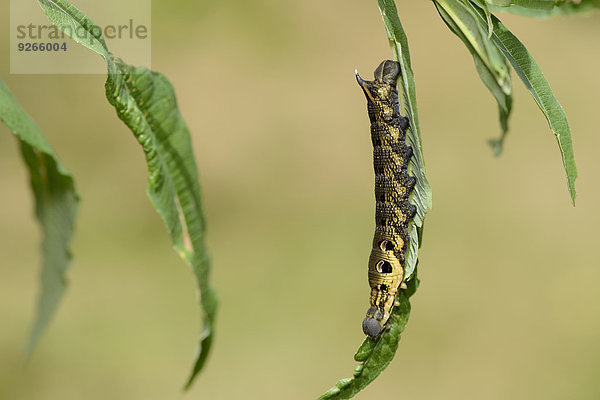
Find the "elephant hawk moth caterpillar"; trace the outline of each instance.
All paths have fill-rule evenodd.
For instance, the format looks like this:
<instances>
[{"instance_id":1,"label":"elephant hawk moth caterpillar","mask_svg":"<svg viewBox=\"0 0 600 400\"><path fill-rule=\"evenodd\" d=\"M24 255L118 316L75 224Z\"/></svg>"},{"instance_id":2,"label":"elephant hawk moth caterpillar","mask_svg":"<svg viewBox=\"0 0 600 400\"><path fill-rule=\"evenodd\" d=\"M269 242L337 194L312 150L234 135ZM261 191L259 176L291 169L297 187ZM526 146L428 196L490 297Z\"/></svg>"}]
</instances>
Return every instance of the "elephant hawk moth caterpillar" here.
<instances>
[{"instance_id":1,"label":"elephant hawk moth caterpillar","mask_svg":"<svg viewBox=\"0 0 600 400\"><path fill-rule=\"evenodd\" d=\"M375 69L373 81L365 81L356 73L356 78L366 97L373 148L373 159L375 176L376 224L372 250L369 259L368 276L371 290L370 305L362 325L364 333L374 339L381 334L395 304L397 291L406 287L404 281L405 257L409 242L409 223L416 213L416 207L408 201L410 193L417 180L408 173L408 163L413 153L412 149L406 142L406 131L409 125L409 119L400 115L396 82L401 71L399 62L385 60Z\"/></svg>"}]
</instances>

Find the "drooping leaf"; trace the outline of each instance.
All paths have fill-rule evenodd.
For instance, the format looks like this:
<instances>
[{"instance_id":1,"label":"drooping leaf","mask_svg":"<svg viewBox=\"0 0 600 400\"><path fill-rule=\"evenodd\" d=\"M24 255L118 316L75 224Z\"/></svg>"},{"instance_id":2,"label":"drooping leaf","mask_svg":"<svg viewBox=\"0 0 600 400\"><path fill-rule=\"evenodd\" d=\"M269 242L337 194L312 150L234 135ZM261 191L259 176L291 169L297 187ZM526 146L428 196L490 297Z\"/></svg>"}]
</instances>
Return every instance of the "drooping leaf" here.
<instances>
[{"instance_id":1,"label":"drooping leaf","mask_svg":"<svg viewBox=\"0 0 600 400\"><path fill-rule=\"evenodd\" d=\"M22 155L30 175L30 181L35 200L35 213L42 229L42 267L40 277L40 290L36 314L27 347L27 352L30 356L36 345L55 312L67 286L66 274L71 258L69 246L72 235L79 202L79 198L75 190L73 178L58 160L43 135L33 121L19 105L2 81L0 79L0 119L15 135L19 142Z\"/></svg>"},{"instance_id":2,"label":"drooping leaf","mask_svg":"<svg viewBox=\"0 0 600 400\"><path fill-rule=\"evenodd\" d=\"M89 34L80 43L100 54L106 61L108 70L105 88L107 100L114 106L118 116L131 130L145 154L148 170L148 195L164 222L177 252L192 267L200 293L200 301L203 313L203 327L191 374L186 384L187 389L204 365L212 343L217 302L216 293L209 283L209 261L204 242L205 225L200 196L199 182L188 129L177 107L174 89L165 76L142 67L134 67L113 56L106 47L100 32L86 15L64 0L38 0L50 21L69 34L65 27L75 28L77 32L85 31Z\"/></svg>"},{"instance_id":3,"label":"drooping leaf","mask_svg":"<svg viewBox=\"0 0 600 400\"><path fill-rule=\"evenodd\" d=\"M549 10L559 4L564 2L564 0L500 0L486 0L486 2L492 6L501 7L508 7L512 5L518 5L525 8L543 10Z\"/></svg>"},{"instance_id":4,"label":"drooping leaf","mask_svg":"<svg viewBox=\"0 0 600 400\"><path fill-rule=\"evenodd\" d=\"M434 4L443 20L450 29L454 33L461 39L473 57L477 71L482 81L488 88L496 100L498 105L501 130L501 138L490 141L496 155L500 154L504 138L508 130L508 120L512 106L512 87L508 63L505 56L490 38L494 31L488 24L488 18L491 22L491 15L483 10L486 19L482 22L478 14L466 0L434 0Z\"/></svg>"},{"instance_id":5,"label":"drooping leaf","mask_svg":"<svg viewBox=\"0 0 600 400\"><path fill-rule=\"evenodd\" d=\"M575 202L575 181L577 177L577 170L575 162L570 129L564 110L554 95L546 79L533 57L526 48L501 22L497 17L492 16L494 26L492 39L509 61L545 116L551 129L557 140L567 178L568 189L574 206ZM478 15L482 20L486 17L480 9Z\"/></svg>"},{"instance_id":6,"label":"drooping leaf","mask_svg":"<svg viewBox=\"0 0 600 400\"><path fill-rule=\"evenodd\" d=\"M409 225L410 243L406 254L405 275L411 278L407 281L407 289L398 291L397 298L400 305L393 308L391 316L387 323L388 328L376 339L366 338L355 355L355 360L361 363L354 371L353 377L340 380L334 387L321 396L319 400L336 400L349 399L368 385L387 367L393 358L398 347L401 334L407 324L410 312L409 298L416 290L418 283L416 266L418 249L421 243L424 218L432 203L431 189L425 175L425 168L420 136L414 79L411 65L407 38L400 22L394 0L378 0L380 10L394 59L401 64L402 73L398 81L402 95L399 99L402 113L410 119L410 125L407 135L407 140L414 152L409 163L409 172L417 178L417 183L411 194L410 201L417 206L417 213Z\"/></svg>"},{"instance_id":7,"label":"drooping leaf","mask_svg":"<svg viewBox=\"0 0 600 400\"><path fill-rule=\"evenodd\" d=\"M355 354L354 359L360 363L355 369L352 378L346 378L337 382L335 386L322 395L318 400L342 400L349 399L370 384L391 362L397 350L402 333L408 321L411 308L409 299L417 289L419 281L416 277L416 269L412 278L407 284L407 289L399 291L397 297L400 305L395 307L388 322L389 329L387 329L377 339L366 338Z\"/></svg>"},{"instance_id":8,"label":"drooping leaf","mask_svg":"<svg viewBox=\"0 0 600 400\"><path fill-rule=\"evenodd\" d=\"M570 15L580 13L585 13L600 9L600 0L586 0L574 1L570 0L564 1L534 1L512 0L498 0L496 1L488 1L489 7L492 11L503 11L527 17L545 18L557 16Z\"/></svg>"}]
</instances>

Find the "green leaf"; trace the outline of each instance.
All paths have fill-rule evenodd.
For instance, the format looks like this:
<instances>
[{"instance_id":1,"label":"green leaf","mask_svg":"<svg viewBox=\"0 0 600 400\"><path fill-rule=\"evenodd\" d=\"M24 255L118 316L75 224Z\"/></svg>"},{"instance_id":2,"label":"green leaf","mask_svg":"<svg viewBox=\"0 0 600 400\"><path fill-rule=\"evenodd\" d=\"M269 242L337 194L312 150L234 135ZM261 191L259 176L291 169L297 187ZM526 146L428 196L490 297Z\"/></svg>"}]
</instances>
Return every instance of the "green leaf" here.
<instances>
[{"instance_id":1,"label":"green leaf","mask_svg":"<svg viewBox=\"0 0 600 400\"><path fill-rule=\"evenodd\" d=\"M395 4L393 0L378 0L379 8L381 13L394 60L400 63L402 72L398 82L401 89L400 104L401 110L410 120L407 138L408 144L413 148L413 155L410 160L408 169L411 174L417 178L417 183L411 194L410 201L417 206L417 212L409 227L410 243L406 258L405 275L410 277L417 264L417 253L421 242L418 232L423 227L425 215L432 205L432 195L431 188L427 179L421 142L421 138L417 107L414 77L411 66L408 40L401 24Z\"/></svg>"},{"instance_id":2,"label":"green leaf","mask_svg":"<svg viewBox=\"0 0 600 400\"><path fill-rule=\"evenodd\" d=\"M486 3L484 0L473 0L473 2L477 4L484 12L485 13L488 30L488 38L492 38L491 37L493 30L493 26L491 18L491 15Z\"/></svg>"},{"instance_id":3,"label":"green leaf","mask_svg":"<svg viewBox=\"0 0 600 400\"><path fill-rule=\"evenodd\" d=\"M463 42L473 57L477 72L496 100L498 105L501 130L501 138L490 141L497 156L502 151L502 144L508 130L508 120L512 106L512 87L507 59L490 38L493 33L492 25L488 25L488 20L491 21L491 15L483 10L486 19L482 21L477 13L468 2L461 0L435 0L434 4L445 23Z\"/></svg>"},{"instance_id":4,"label":"green leaf","mask_svg":"<svg viewBox=\"0 0 600 400\"><path fill-rule=\"evenodd\" d=\"M490 9L494 11L504 11L523 16L530 17L544 18L590 12L600 8L600 0L591 0L569 1L553 2L549 1L545 2L532 2L506 0L504 1L488 1Z\"/></svg>"},{"instance_id":5,"label":"green leaf","mask_svg":"<svg viewBox=\"0 0 600 400\"><path fill-rule=\"evenodd\" d=\"M79 198L75 190L73 177L60 163L44 137L33 121L19 105L2 81L0 79L0 119L15 135L19 141L23 158L29 170L31 186L35 197L35 212L42 229L43 236L41 249L42 253L41 286L35 319L27 347L27 352L30 356L43 332L49 323L66 289L67 284L66 273L71 259L69 244L73 233Z\"/></svg>"},{"instance_id":6,"label":"green leaf","mask_svg":"<svg viewBox=\"0 0 600 400\"><path fill-rule=\"evenodd\" d=\"M209 282L209 261L204 242L205 225L200 196L199 182L188 129L177 107L174 89L165 76L142 67L134 67L126 64L108 51L101 36L95 34L94 24L87 16L65 1L38 0L50 20L62 29L67 26L87 30L89 35L80 43L102 55L107 63L108 72L105 87L107 100L115 107L118 116L131 130L145 154L148 170L148 195L165 223L175 249L185 261L189 263L195 275L200 293L200 301L203 313L203 327L191 374L186 384L187 389L204 365L212 343L217 302L216 294Z\"/></svg>"},{"instance_id":7,"label":"green leaf","mask_svg":"<svg viewBox=\"0 0 600 400\"><path fill-rule=\"evenodd\" d=\"M362 363L353 371L353 377L340 380L334 387L324 394L319 399L338 400L350 398L363 389L371 382L389 365L397 349L401 334L407 324L410 312L409 298L416 290L418 283L416 267L425 213L431 208L432 200L431 189L426 177L419 127L414 78L411 66L407 38L400 22L394 0L378 0L380 10L394 59L401 64L402 74L398 79L403 91L399 99L402 113L410 119L410 125L406 139L414 151L409 163L409 172L417 178L417 183L411 194L410 201L417 206L417 212L409 227L410 243L406 255L405 274L408 278L407 289L398 291L397 300L401 305L394 307L385 332L376 339L366 338L355 355L355 360Z\"/></svg>"},{"instance_id":8,"label":"green leaf","mask_svg":"<svg viewBox=\"0 0 600 400\"><path fill-rule=\"evenodd\" d=\"M568 188L573 206L575 203L575 181L577 177L577 171L574 156L570 128L564 111L552 92L548 83L533 57L519 40L505 27L497 17L493 16L494 31L492 39L510 62L520 78L529 91L548 121L549 125L557 140L567 178ZM480 9L478 15L482 20L486 17Z\"/></svg>"},{"instance_id":9,"label":"green leaf","mask_svg":"<svg viewBox=\"0 0 600 400\"><path fill-rule=\"evenodd\" d=\"M93 21L68 2L60 0L38 0L38 2L46 14L49 20L62 31L69 35L72 39L106 58L108 57L110 53L103 38L101 30Z\"/></svg>"},{"instance_id":10,"label":"green leaf","mask_svg":"<svg viewBox=\"0 0 600 400\"><path fill-rule=\"evenodd\" d=\"M407 289L399 291L397 298L400 304L399 306L395 307L388 323L389 329L386 329L382 335L375 339L366 338L354 356L354 360L361 363L356 367L352 378L346 378L339 381L335 386L319 397L319 400L340 400L349 399L355 395L373 381L389 364L393 358L397 350L401 334L404 330L409 318L411 308L409 299L414 293L418 286L418 281L415 270L413 277L407 284Z\"/></svg>"},{"instance_id":11,"label":"green leaf","mask_svg":"<svg viewBox=\"0 0 600 400\"><path fill-rule=\"evenodd\" d=\"M564 3L564 0L557 1L553 0L486 0L491 6L502 7L509 7L513 5L517 5L526 8L530 9L545 10L549 10L556 6L557 4Z\"/></svg>"}]
</instances>

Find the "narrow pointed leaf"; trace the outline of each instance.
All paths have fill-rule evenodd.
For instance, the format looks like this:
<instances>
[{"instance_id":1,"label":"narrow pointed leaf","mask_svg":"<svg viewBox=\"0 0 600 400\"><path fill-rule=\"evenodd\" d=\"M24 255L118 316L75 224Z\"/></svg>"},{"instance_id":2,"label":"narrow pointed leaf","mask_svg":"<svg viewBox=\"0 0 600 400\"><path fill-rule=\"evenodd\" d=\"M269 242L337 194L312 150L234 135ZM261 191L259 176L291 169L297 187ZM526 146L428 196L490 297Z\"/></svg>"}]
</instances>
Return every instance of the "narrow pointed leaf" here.
<instances>
[{"instance_id":1,"label":"narrow pointed leaf","mask_svg":"<svg viewBox=\"0 0 600 400\"><path fill-rule=\"evenodd\" d=\"M486 0L486 2L493 6L502 7L508 7L512 5L518 5L525 8L543 10L549 10L561 3L564 3L564 0L557 1L555 0Z\"/></svg>"},{"instance_id":2,"label":"narrow pointed leaf","mask_svg":"<svg viewBox=\"0 0 600 400\"><path fill-rule=\"evenodd\" d=\"M15 135L19 141L22 155L30 174L30 181L35 199L35 213L42 229L42 266L40 278L40 290L35 319L27 347L27 353L30 355L55 312L67 286L66 274L71 258L69 246L72 235L79 202L79 198L75 190L72 176L60 163L44 137L33 121L19 105L2 81L0 79L0 119Z\"/></svg>"},{"instance_id":3,"label":"narrow pointed leaf","mask_svg":"<svg viewBox=\"0 0 600 400\"><path fill-rule=\"evenodd\" d=\"M114 106L118 116L131 130L145 154L148 170L148 195L164 222L177 252L191 267L195 275L200 293L200 301L203 313L203 327L191 374L186 384L187 389L204 365L212 343L217 302L215 292L209 283L209 260L204 241L205 224L200 196L199 182L188 129L177 107L174 89L165 76L142 67L134 67L126 64L108 51L101 36L94 28L95 24L85 15L67 2L62 0L38 0L48 18L60 28L70 26L86 30L92 39L81 41L83 45L97 52L105 58L108 70L105 88L107 100Z\"/></svg>"},{"instance_id":4,"label":"narrow pointed leaf","mask_svg":"<svg viewBox=\"0 0 600 400\"><path fill-rule=\"evenodd\" d=\"M402 73L399 79L399 89L403 95L399 98L402 113L409 117L410 123L407 139L414 152L409 163L409 172L418 179L409 200L417 206L417 212L409 227L410 243L406 255L405 274L411 278L407 281L407 289L398 291L397 298L400 305L395 307L387 323L388 327L381 336L374 340L367 337L356 353L355 358L360 364L355 369L352 377L340 380L334 387L318 398L322 400L336 400L349 399L368 385L389 365L397 350L401 334L407 324L410 312L409 298L416 290L418 283L416 267L418 251L421 242L423 225L426 212L431 208L432 200L431 189L425 175L425 168L419 128L415 86L408 46L408 41L403 29L393 0L378 0L380 10L394 59L401 64Z\"/></svg>"},{"instance_id":5,"label":"narrow pointed leaf","mask_svg":"<svg viewBox=\"0 0 600 400\"><path fill-rule=\"evenodd\" d=\"M493 30L493 26L491 18L491 15L486 2L483 0L473 0L473 2L477 4L481 10L485 13L488 30L488 38L492 38L491 37Z\"/></svg>"},{"instance_id":6,"label":"narrow pointed leaf","mask_svg":"<svg viewBox=\"0 0 600 400\"><path fill-rule=\"evenodd\" d=\"M60 0L38 0L38 2L46 14L49 20L59 29L69 35L72 39L99 54L105 58L108 57L109 53L100 28L89 18L68 2ZM72 35L73 31L78 34Z\"/></svg>"},{"instance_id":7,"label":"narrow pointed leaf","mask_svg":"<svg viewBox=\"0 0 600 400\"><path fill-rule=\"evenodd\" d=\"M503 141L508 131L508 121L512 106L512 86L507 59L490 38L493 31L488 24L488 17L491 22L491 15L483 10L486 19L482 22L478 14L469 3L462 0L435 0L434 4L443 20L450 29L454 33L461 39L473 57L476 69L481 79L496 100L498 105L501 130L500 138L489 141L496 155L501 153Z\"/></svg>"},{"instance_id":8,"label":"narrow pointed leaf","mask_svg":"<svg viewBox=\"0 0 600 400\"><path fill-rule=\"evenodd\" d=\"M366 338L354 356L355 361L360 363L355 370L352 378L346 378L341 380L332 388L317 399L320 400L342 400L349 399L370 384L389 364L392 360L397 350L402 333L408 321L411 308L409 299L414 293L418 286L418 281L415 270L412 281L407 282L407 289L399 291L397 298L401 305L395 307L388 323L390 329L386 329L382 335L376 339Z\"/></svg>"},{"instance_id":9,"label":"narrow pointed leaf","mask_svg":"<svg viewBox=\"0 0 600 400\"><path fill-rule=\"evenodd\" d=\"M532 17L543 18L589 12L600 9L600 0L561 1L534 1L512 0L493 0L488 2L490 9L494 11L503 11L527 17Z\"/></svg>"},{"instance_id":10,"label":"narrow pointed leaf","mask_svg":"<svg viewBox=\"0 0 600 400\"><path fill-rule=\"evenodd\" d=\"M501 22L497 17L492 16L494 27L492 38L499 48L511 63L521 80L529 91L546 118L553 133L557 140L567 178L568 188L573 206L575 203L575 181L577 177L577 170L575 162L570 128L564 110L554 95L548 83L536 62L526 48ZM481 19L486 18L481 9L478 14Z\"/></svg>"}]
</instances>

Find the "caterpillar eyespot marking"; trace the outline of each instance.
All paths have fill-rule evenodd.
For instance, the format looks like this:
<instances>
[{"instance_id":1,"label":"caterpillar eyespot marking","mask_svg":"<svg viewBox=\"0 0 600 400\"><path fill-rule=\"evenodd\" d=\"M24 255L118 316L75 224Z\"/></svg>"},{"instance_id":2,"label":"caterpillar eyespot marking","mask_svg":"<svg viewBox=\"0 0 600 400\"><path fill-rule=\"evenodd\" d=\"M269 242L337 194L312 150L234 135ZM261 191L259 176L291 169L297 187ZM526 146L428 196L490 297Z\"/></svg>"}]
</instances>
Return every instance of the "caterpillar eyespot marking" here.
<instances>
[{"instance_id":1,"label":"caterpillar eyespot marking","mask_svg":"<svg viewBox=\"0 0 600 400\"><path fill-rule=\"evenodd\" d=\"M408 224L416 212L416 208L408 199L417 179L408 174L408 163L413 153L412 148L406 144L406 131L409 125L409 119L400 115L396 82L401 71L399 62L385 60L375 69L373 81L364 81L355 70L357 80L367 99L367 108L371 126L375 179L375 188L376 210L375 215L376 227L369 261L368 276L371 289L370 305L362 325L364 333L374 339L382 333L396 302L395 298L398 290L407 288L404 282L405 255L409 242Z\"/></svg>"}]
</instances>

